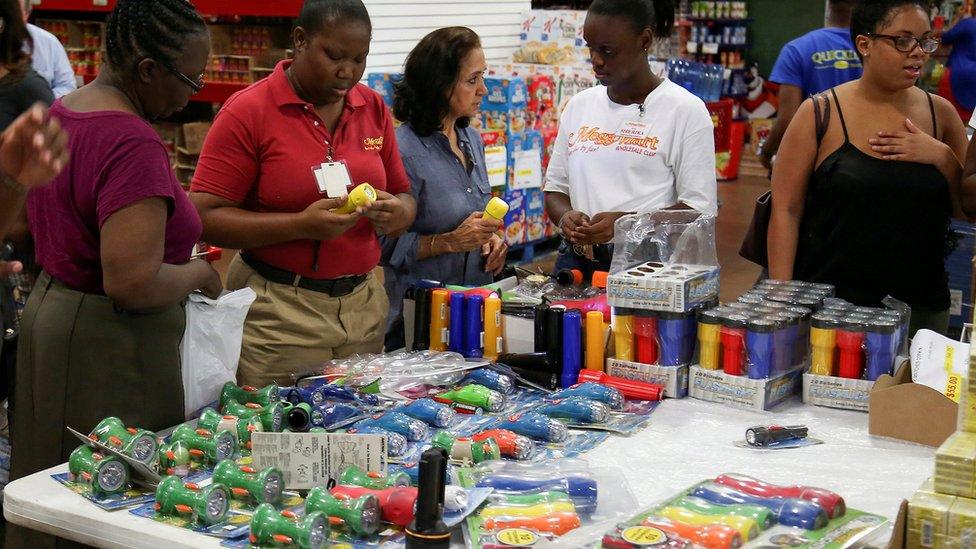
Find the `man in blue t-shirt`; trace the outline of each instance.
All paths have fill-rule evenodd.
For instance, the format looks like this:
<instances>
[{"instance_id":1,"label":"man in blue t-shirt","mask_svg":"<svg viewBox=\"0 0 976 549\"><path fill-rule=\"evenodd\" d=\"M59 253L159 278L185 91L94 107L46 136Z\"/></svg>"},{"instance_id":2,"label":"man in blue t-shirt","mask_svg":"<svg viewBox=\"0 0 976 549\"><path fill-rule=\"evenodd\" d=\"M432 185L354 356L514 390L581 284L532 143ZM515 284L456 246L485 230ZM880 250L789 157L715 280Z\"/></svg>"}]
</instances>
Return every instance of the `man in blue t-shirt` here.
<instances>
[{"instance_id":1,"label":"man in blue t-shirt","mask_svg":"<svg viewBox=\"0 0 976 549\"><path fill-rule=\"evenodd\" d=\"M760 152L760 159L765 167L770 168L785 131L803 100L813 95L843 83L859 78L862 72L862 65L855 51L850 34L851 14L858 0L827 0L826 8L825 27L808 33L790 42L782 48L769 80L780 85L778 94L779 104L777 119L771 132Z\"/></svg>"}]
</instances>

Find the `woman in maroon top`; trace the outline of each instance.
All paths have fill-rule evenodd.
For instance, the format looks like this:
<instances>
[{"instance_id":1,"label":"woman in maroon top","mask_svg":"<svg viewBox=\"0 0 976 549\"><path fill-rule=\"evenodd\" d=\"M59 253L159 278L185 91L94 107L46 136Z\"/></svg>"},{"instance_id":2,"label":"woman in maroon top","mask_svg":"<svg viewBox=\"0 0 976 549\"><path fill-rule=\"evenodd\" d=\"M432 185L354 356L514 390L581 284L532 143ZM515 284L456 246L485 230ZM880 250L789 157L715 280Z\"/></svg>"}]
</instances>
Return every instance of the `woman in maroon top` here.
<instances>
[{"instance_id":1,"label":"woman in maroon top","mask_svg":"<svg viewBox=\"0 0 976 549\"><path fill-rule=\"evenodd\" d=\"M201 87L201 76L208 64L210 40L206 25L187 0L118 0L106 27L107 60L94 82L56 102L51 110L70 136L71 164L48 186L33 190L28 197L28 219L36 244L37 262L45 269L31 294L22 322L14 398L11 479L15 479L65 461L79 443L64 427L68 426L86 433L106 416L118 416L128 425L157 431L184 420L179 348L185 325L182 303L194 289L216 298L223 289L219 276L207 262L189 259L202 230L198 215L171 170L166 149L149 122L178 112ZM37 546L19 538L15 547Z\"/></svg>"},{"instance_id":2,"label":"woman in maroon top","mask_svg":"<svg viewBox=\"0 0 976 549\"><path fill-rule=\"evenodd\" d=\"M281 62L270 77L235 95L223 106L206 138L190 191L203 220L205 240L224 247L244 250L228 268L228 288L251 287L257 295L246 320L238 377L241 383L259 386L269 383L292 384L292 376L334 357L382 351L389 305L383 286L372 273L381 258L377 234L398 234L411 224L417 211L397 147L392 118L378 94L359 83L363 75L371 37L370 15L360 0L306 0L294 31L294 60ZM331 198L364 182L377 189L378 201L349 214L333 213L346 200ZM331 195L321 193L315 173L326 162L336 167L327 178L339 184L338 192Z\"/></svg>"}]
</instances>

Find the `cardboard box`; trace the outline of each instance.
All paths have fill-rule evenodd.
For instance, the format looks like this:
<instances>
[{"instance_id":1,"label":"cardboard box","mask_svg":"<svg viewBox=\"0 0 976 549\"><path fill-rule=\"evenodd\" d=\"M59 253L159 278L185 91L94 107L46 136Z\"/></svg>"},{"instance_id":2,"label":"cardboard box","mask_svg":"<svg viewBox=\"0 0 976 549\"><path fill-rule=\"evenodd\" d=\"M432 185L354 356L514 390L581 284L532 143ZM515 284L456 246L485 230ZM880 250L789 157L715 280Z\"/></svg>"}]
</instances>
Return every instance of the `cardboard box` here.
<instances>
[{"instance_id":1,"label":"cardboard box","mask_svg":"<svg viewBox=\"0 0 976 549\"><path fill-rule=\"evenodd\" d=\"M675 312L688 312L718 297L720 268L715 266L666 264L647 262L610 275L607 290L609 304L614 307Z\"/></svg>"},{"instance_id":2,"label":"cardboard box","mask_svg":"<svg viewBox=\"0 0 976 549\"><path fill-rule=\"evenodd\" d=\"M947 530L948 547L960 549L971 549L976 546L976 500L965 498L957 498L949 510Z\"/></svg>"},{"instance_id":3,"label":"cardboard box","mask_svg":"<svg viewBox=\"0 0 976 549\"><path fill-rule=\"evenodd\" d=\"M935 447L940 446L956 429L958 405L941 393L926 386L912 383L911 369L906 360L893 376L883 375L876 381L869 398L869 434L893 438Z\"/></svg>"},{"instance_id":4,"label":"cardboard box","mask_svg":"<svg viewBox=\"0 0 976 549\"><path fill-rule=\"evenodd\" d=\"M610 375L664 386L664 396L671 398L684 398L688 396L689 366L668 366L650 365L641 363L609 358L606 361L606 372Z\"/></svg>"},{"instance_id":5,"label":"cardboard box","mask_svg":"<svg viewBox=\"0 0 976 549\"><path fill-rule=\"evenodd\" d=\"M505 228L505 238L509 246L521 244L525 242L526 234L526 215L525 190L512 190L503 192L502 199L509 203L509 211L504 220Z\"/></svg>"},{"instance_id":6,"label":"cardboard box","mask_svg":"<svg viewBox=\"0 0 976 549\"><path fill-rule=\"evenodd\" d=\"M525 189L526 216L526 242L532 242L540 240L545 237L546 224L544 200L544 195L542 189Z\"/></svg>"},{"instance_id":7,"label":"cardboard box","mask_svg":"<svg viewBox=\"0 0 976 549\"><path fill-rule=\"evenodd\" d=\"M367 85L381 96L384 102L388 107L392 107L394 96L394 86L398 81L402 79L402 74L396 73L370 73L367 78Z\"/></svg>"},{"instance_id":8,"label":"cardboard box","mask_svg":"<svg viewBox=\"0 0 976 549\"><path fill-rule=\"evenodd\" d=\"M528 93L525 80L519 76L512 78L486 78L485 82L488 92L483 99L482 106L483 128L490 131L499 131L504 133L517 134L526 131L526 109Z\"/></svg>"},{"instance_id":9,"label":"cardboard box","mask_svg":"<svg viewBox=\"0 0 976 549\"><path fill-rule=\"evenodd\" d=\"M912 549L917 548L929 548L936 549L945 548L946 536L948 529L948 514L950 509L955 501L955 496L950 496L925 492L916 492L908 502L908 508L905 539L905 547Z\"/></svg>"},{"instance_id":10,"label":"cardboard box","mask_svg":"<svg viewBox=\"0 0 976 549\"><path fill-rule=\"evenodd\" d=\"M868 412L870 394L875 382L861 379L851 379L805 373L803 377L802 399L804 403L820 406Z\"/></svg>"},{"instance_id":11,"label":"cardboard box","mask_svg":"<svg viewBox=\"0 0 976 549\"><path fill-rule=\"evenodd\" d=\"M748 377L728 375L721 370L707 370L697 365L690 366L688 393L692 398L725 404L731 407L761 411L768 410L787 400L800 391L802 376L805 366L801 365L790 370L766 379L749 379Z\"/></svg>"},{"instance_id":12,"label":"cardboard box","mask_svg":"<svg viewBox=\"0 0 976 549\"><path fill-rule=\"evenodd\" d=\"M558 127L558 116L555 108L557 93L555 82L551 76L535 74L527 77L528 97L527 107L528 129L541 131Z\"/></svg>"},{"instance_id":13,"label":"cardboard box","mask_svg":"<svg viewBox=\"0 0 976 549\"><path fill-rule=\"evenodd\" d=\"M963 432L956 432L945 441L936 452L934 484L937 493L953 495L969 498L976 498L976 434Z\"/></svg>"}]
</instances>

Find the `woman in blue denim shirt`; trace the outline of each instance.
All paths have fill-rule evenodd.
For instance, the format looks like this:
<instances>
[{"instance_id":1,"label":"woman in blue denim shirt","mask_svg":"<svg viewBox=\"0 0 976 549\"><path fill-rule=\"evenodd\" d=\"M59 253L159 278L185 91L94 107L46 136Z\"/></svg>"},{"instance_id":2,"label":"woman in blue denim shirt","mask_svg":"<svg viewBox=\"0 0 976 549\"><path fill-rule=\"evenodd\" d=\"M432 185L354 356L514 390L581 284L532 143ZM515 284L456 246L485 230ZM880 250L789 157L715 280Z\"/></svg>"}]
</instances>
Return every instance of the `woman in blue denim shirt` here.
<instances>
[{"instance_id":1,"label":"woman in blue denim shirt","mask_svg":"<svg viewBox=\"0 0 976 549\"><path fill-rule=\"evenodd\" d=\"M384 281L391 305L386 350L394 350L403 346L402 301L406 290L418 280L429 279L451 284L474 286L490 283L504 267L508 247L497 233L503 226L498 222L482 218L483 209L491 197L482 140L478 132L469 127L470 117L477 116L485 93L484 72L488 69L478 35L466 27L449 27L434 31L421 40L407 57L403 78L395 87L394 116L405 123L397 129L397 141L418 209L416 220L405 234L383 239Z\"/></svg>"}]
</instances>

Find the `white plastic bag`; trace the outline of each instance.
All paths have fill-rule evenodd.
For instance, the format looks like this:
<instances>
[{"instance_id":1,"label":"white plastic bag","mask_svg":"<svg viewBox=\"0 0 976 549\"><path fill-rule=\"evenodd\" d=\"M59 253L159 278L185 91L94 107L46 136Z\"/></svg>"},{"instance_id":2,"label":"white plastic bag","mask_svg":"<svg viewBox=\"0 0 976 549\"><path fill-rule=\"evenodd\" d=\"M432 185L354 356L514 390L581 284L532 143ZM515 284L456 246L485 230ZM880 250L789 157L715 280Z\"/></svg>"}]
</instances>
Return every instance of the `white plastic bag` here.
<instances>
[{"instance_id":1,"label":"white plastic bag","mask_svg":"<svg viewBox=\"0 0 976 549\"><path fill-rule=\"evenodd\" d=\"M242 343L244 321L251 305L256 298L255 292L248 287L234 292L226 292L216 301L198 293L190 294L186 304L186 327L181 347L182 371L186 415L189 419L196 411L217 399L223 385L229 381L235 381Z\"/></svg>"}]
</instances>

